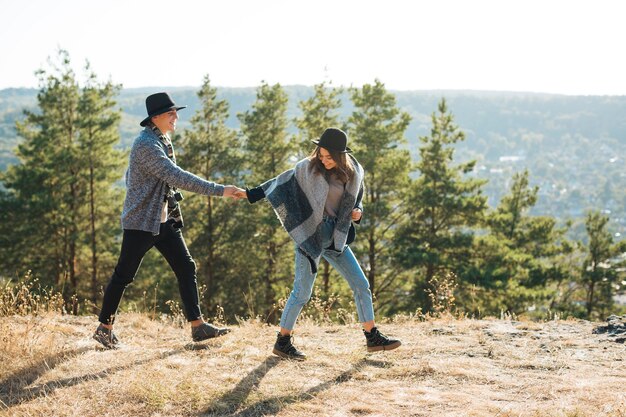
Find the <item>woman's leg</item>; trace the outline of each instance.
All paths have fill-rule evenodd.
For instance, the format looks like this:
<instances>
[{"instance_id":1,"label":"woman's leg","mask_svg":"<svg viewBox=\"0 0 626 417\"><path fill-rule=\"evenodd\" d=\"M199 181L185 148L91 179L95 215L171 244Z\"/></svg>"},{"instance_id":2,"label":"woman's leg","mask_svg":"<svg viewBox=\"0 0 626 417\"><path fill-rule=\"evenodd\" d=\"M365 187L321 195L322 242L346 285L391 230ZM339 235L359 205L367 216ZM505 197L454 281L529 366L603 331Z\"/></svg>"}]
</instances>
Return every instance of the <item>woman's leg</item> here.
<instances>
[{"instance_id":1,"label":"woman's leg","mask_svg":"<svg viewBox=\"0 0 626 417\"><path fill-rule=\"evenodd\" d=\"M342 253L332 250L326 250L323 255L330 265L336 269L347 281L353 292L356 307L359 320L367 331L374 327L374 316L372 295L369 286L369 282L363 272L350 247L346 247Z\"/></svg>"},{"instance_id":2,"label":"woman's leg","mask_svg":"<svg viewBox=\"0 0 626 417\"><path fill-rule=\"evenodd\" d=\"M281 334L288 335L293 330L296 321L303 307L310 298L312 293L313 286L316 276L312 271L311 263L309 259L306 255L296 248L295 253L295 273L293 289L291 292L287 301L280 320ZM316 266L319 262L319 258L315 260Z\"/></svg>"},{"instance_id":3,"label":"woman's leg","mask_svg":"<svg viewBox=\"0 0 626 417\"><path fill-rule=\"evenodd\" d=\"M340 273L348 282L354 294L354 297L360 322L362 323L368 352L384 351L396 349L402 343L398 340L389 338L378 330L375 325L372 298L369 283L350 248L348 246L341 255L335 251L325 251L324 256L332 266L336 268Z\"/></svg>"}]
</instances>

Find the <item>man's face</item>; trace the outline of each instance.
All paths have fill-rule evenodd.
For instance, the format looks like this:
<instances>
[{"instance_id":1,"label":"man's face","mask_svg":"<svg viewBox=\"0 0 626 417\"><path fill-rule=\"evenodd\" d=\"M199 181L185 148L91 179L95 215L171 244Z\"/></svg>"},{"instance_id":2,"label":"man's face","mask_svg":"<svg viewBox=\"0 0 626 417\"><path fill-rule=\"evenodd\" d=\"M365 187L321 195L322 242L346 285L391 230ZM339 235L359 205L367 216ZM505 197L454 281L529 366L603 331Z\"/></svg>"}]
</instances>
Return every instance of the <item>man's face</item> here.
<instances>
[{"instance_id":1,"label":"man's face","mask_svg":"<svg viewBox=\"0 0 626 417\"><path fill-rule=\"evenodd\" d=\"M158 115L153 117L152 120L159 129L163 133L173 132L176 128L176 124L178 119L177 111L174 109L167 112Z\"/></svg>"}]
</instances>

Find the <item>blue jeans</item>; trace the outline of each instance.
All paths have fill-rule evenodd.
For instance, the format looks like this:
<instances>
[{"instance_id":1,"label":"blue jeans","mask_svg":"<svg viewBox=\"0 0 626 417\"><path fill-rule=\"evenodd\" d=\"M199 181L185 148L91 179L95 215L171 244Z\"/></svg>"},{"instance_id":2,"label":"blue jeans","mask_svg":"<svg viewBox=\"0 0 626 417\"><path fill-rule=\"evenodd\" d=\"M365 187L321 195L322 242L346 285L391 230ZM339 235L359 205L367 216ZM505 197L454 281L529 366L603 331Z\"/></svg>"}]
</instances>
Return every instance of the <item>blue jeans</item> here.
<instances>
[{"instance_id":1,"label":"blue jeans","mask_svg":"<svg viewBox=\"0 0 626 417\"><path fill-rule=\"evenodd\" d=\"M346 247L343 252L331 249L326 249L322 252L322 256L346 279L353 293L357 311L360 322L365 322L374 320L372 297L368 281L350 248ZM303 307L311 297L313 285L317 274L312 272L311 264L309 260L301 251L296 248L295 259L295 271L294 286L287 301L281 317L280 326L288 330L292 330ZM332 239L335 223L334 219L325 219L322 228L323 248L329 248L333 243ZM314 260L317 266L320 261L321 257Z\"/></svg>"}]
</instances>

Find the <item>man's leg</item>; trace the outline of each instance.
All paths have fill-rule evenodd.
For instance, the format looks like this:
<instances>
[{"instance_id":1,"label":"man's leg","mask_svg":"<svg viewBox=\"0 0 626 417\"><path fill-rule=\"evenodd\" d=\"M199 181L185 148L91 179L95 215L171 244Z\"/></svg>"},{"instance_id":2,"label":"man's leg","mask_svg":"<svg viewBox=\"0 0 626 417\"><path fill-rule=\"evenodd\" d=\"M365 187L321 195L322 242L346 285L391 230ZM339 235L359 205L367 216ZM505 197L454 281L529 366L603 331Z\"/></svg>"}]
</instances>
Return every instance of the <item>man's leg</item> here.
<instances>
[{"instance_id":1,"label":"man's leg","mask_svg":"<svg viewBox=\"0 0 626 417\"><path fill-rule=\"evenodd\" d=\"M153 237L151 233L142 231L132 230L124 230L120 254L117 264L104 293L102 308L99 317L99 321L106 325L112 325L118 308L125 289L133 280L145 254L153 245Z\"/></svg>"}]
</instances>

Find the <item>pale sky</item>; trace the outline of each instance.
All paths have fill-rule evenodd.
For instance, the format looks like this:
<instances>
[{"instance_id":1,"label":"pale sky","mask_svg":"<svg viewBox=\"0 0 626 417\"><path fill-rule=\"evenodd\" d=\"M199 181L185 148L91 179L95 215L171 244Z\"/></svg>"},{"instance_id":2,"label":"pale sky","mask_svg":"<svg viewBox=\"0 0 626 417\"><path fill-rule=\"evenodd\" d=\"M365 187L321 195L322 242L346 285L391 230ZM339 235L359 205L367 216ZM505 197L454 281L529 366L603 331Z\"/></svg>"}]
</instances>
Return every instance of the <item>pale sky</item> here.
<instances>
[{"instance_id":1,"label":"pale sky","mask_svg":"<svg viewBox=\"0 0 626 417\"><path fill-rule=\"evenodd\" d=\"M11 87L37 87L36 69L46 65L47 56L55 56L59 47L68 51L77 74L87 58L100 79L110 79L126 88L153 86L200 86L204 76L209 74L212 86L257 86L263 81L270 83L312 85L328 80L335 86L359 86L380 79L389 90L461 89L472 90L536 92L578 95L626 95L626 0L405 0L318 0L314 1L282 0L116 0L100 1L78 0L0 0L0 89Z\"/></svg>"}]
</instances>

